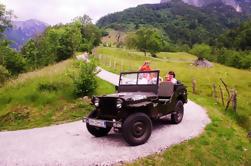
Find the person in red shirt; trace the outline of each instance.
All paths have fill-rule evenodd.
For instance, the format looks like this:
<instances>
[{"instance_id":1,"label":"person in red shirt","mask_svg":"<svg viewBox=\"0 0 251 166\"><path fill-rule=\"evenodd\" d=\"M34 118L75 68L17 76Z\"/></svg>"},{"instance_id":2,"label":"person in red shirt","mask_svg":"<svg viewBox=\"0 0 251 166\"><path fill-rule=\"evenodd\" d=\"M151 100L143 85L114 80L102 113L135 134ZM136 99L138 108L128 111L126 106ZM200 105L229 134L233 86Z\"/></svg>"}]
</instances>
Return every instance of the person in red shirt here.
<instances>
[{"instance_id":1,"label":"person in red shirt","mask_svg":"<svg viewBox=\"0 0 251 166\"><path fill-rule=\"evenodd\" d=\"M149 61L145 61L143 65L140 67L139 71L151 71L152 70L150 66L150 62Z\"/></svg>"}]
</instances>

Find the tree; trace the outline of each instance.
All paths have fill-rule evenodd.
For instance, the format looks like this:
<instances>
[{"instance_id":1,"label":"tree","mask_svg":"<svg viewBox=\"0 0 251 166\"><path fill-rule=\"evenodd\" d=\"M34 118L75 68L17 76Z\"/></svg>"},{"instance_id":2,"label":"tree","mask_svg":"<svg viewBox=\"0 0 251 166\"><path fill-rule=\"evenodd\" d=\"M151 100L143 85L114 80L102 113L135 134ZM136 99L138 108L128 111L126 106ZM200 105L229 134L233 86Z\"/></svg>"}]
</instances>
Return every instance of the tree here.
<instances>
[{"instance_id":1,"label":"tree","mask_svg":"<svg viewBox=\"0 0 251 166\"><path fill-rule=\"evenodd\" d=\"M36 42L33 40L29 40L26 44L22 49L21 52L24 56L27 62L27 64L29 67L29 68L33 69L37 69L40 65L39 58L40 60L39 55L39 51L36 45Z\"/></svg>"},{"instance_id":2,"label":"tree","mask_svg":"<svg viewBox=\"0 0 251 166\"><path fill-rule=\"evenodd\" d=\"M0 57L1 61L0 65L4 66L12 75L17 75L25 71L26 62L22 55L16 52L12 49L7 46L3 45L1 45L0 48Z\"/></svg>"},{"instance_id":3,"label":"tree","mask_svg":"<svg viewBox=\"0 0 251 166\"><path fill-rule=\"evenodd\" d=\"M85 14L86 15L76 17L72 20L75 22L78 21L79 22L83 25L87 25L92 24L92 20L89 16Z\"/></svg>"},{"instance_id":4,"label":"tree","mask_svg":"<svg viewBox=\"0 0 251 166\"><path fill-rule=\"evenodd\" d=\"M5 30L5 29L11 26L11 20L13 16L12 11L6 11L5 6L1 4L0 5L0 40L3 36L2 34Z\"/></svg>"},{"instance_id":5,"label":"tree","mask_svg":"<svg viewBox=\"0 0 251 166\"><path fill-rule=\"evenodd\" d=\"M126 40L127 47L137 49L145 53L145 57L146 55L146 53L149 52L153 55L158 52L162 49L166 41L166 40L160 30L159 30L155 28L142 27L134 33L129 34Z\"/></svg>"},{"instance_id":6,"label":"tree","mask_svg":"<svg viewBox=\"0 0 251 166\"><path fill-rule=\"evenodd\" d=\"M205 59L212 60L212 55L211 57L212 49L209 45L205 44L195 44L191 50L190 49L190 53L191 53L197 56L199 60Z\"/></svg>"}]
</instances>

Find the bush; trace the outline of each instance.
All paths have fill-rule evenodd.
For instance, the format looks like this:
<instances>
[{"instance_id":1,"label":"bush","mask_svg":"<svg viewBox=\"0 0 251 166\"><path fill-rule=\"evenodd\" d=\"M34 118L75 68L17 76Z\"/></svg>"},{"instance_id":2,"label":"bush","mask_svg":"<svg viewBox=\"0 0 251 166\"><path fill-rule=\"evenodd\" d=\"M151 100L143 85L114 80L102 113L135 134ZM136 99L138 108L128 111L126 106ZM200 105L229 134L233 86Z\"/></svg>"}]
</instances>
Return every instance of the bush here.
<instances>
[{"instance_id":1,"label":"bush","mask_svg":"<svg viewBox=\"0 0 251 166\"><path fill-rule=\"evenodd\" d=\"M212 51L212 49L209 45L205 44L195 44L191 50L189 51L190 53L195 55L200 59L204 59L204 58L208 60L214 60L213 56L211 55Z\"/></svg>"},{"instance_id":2,"label":"bush","mask_svg":"<svg viewBox=\"0 0 251 166\"><path fill-rule=\"evenodd\" d=\"M90 44L86 43L84 43L80 45L79 51L84 52L90 52L92 48L91 48Z\"/></svg>"},{"instance_id":3,"label":"bush","mask_svg":"<svg viewBox=\"0 0 251 166\"><path fill-rule=\"evenodd\" d=\"M71 72L70 73L69 75L72 80L73 80L74 88L74 94L79 97L88 96L90 96L94 94L95 90L97 87L97 82L95 78L96 74L96 64L94 60L92 60L88 63L80 62L80 61L75 63L74 66L75 66L75 70Z\"/></svg>"},{"instance_id":4,"label":"bush","mask_svg":"<svg viewBox=\"0 0 251 166\"><path fill-rule=\"evenodd\" d=\"M7 80L9 79L10 75L9 71L4 67L1 65L0 66L0 86Z\"/></svg>"}]
</instances>

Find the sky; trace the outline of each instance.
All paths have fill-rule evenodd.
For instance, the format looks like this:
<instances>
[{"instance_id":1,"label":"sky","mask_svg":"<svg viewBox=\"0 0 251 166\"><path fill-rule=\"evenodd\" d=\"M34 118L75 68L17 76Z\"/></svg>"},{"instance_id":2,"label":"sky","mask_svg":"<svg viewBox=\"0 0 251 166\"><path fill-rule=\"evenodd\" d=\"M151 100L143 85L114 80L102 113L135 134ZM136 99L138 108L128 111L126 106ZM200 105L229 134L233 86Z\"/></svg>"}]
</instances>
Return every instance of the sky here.
<instances>
[{"instance_id":1,"label":"sky","mask_svg":"<svg viewBox=\"0 0 251 166\"><path fill-rule=\"evenodd\" d=\"M21 20L36 19L47 23L51 25L54 25L58 23L66 23L70 21L77 16L82 16L85 14L89 15L93 20L95 22L104 15L122 10L130 7L134 7L140 4L151 3L159 3L161 0L0 0L0 3L5 5L8 10L13 10L14 14L17 16L17 20Z\"/></svg>"}]
</instances>

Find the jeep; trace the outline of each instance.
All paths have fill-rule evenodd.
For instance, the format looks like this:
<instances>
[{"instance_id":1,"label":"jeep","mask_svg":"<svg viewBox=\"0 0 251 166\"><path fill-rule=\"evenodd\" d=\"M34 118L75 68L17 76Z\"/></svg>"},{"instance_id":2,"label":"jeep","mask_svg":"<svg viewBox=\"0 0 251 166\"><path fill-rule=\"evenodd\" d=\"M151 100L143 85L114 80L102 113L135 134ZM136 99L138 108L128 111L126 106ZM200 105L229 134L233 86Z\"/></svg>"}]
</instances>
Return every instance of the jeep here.
<instances>
[{"instance_id":1,"label":"jeep","mask_svg":"<svg viewBox=\"0 0 251 166\"><path fill-rule=\"evenodd\" d=\"M187 102L187 88L180 82L174 84L170 82L160 82L159 76L160 72L159 70L152 70L154 71L134 72L122 72L120 75L119 83L116 87L116 93L92 98L92 102L95 108L89 115L89 116L83 119L89 132L96 137L106 136L113 127L115 132L121 132L126 142L130 145L134 146L143 144L150 138L152 131L152 120L158 120L168 115L171 115L171 121L174 125L179 123L183 120L184 109L183 105Z\"/></svg>"}]
</instances>

